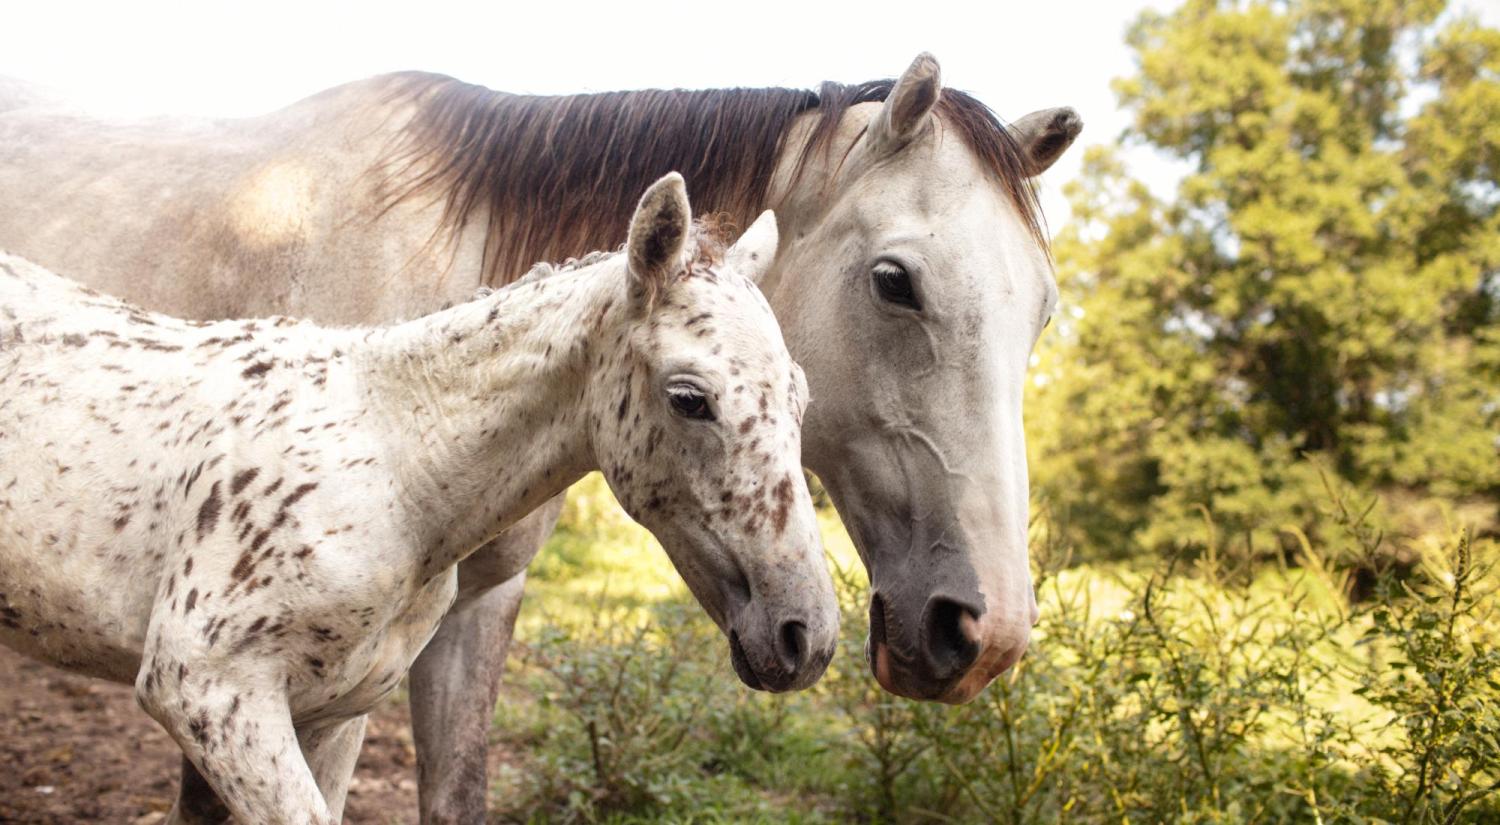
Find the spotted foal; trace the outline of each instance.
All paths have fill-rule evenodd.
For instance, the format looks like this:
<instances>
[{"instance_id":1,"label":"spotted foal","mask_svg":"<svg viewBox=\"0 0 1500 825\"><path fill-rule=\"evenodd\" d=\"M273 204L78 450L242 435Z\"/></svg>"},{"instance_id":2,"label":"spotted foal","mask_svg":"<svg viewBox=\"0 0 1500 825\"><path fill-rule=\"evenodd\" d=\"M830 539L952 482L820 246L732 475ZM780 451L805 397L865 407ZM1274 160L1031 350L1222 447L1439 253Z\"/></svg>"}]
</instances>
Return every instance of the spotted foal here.
<instances>
[{"instance_id":1,"label":"spotted foal","mask_svg":"<svg viewBox=\"0 0 1500 825\"><path fill-rule=\"evenodd\" d=\"M680 176L668 175L646 192L633 218L625 251L550 271L545 266L512 287L411 322L387 328L326 329L285 319L195 324L149 313L76 285L13 256L0 256L0 546L0 642L60 667L134 684L139 702L172 736L240 822L337 822L365 713L397 684L455 597L455 563L592 469L600 469L628 512L658 536L692 591L725 633L740 675L771 689L805 688L821 674L831 656L838 618L801 469L799 426L807 391L753 280L776 254L775 224L768 214L723 256L694 226Z\"/></svg>"}]
</instances>

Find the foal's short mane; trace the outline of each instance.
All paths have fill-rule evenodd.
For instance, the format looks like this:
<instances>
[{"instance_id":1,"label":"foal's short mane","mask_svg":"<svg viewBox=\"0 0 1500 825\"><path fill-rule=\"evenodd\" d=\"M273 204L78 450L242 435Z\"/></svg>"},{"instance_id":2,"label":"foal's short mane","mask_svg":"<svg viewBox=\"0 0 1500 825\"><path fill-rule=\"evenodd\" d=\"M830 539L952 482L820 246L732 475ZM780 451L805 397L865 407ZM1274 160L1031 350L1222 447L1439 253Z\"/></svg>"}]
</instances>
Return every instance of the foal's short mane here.
<instances>
[{"instance_id":1,"label":"foal's short mane","mask_svg":"<svg viewBox=\"0 0 1500 825\"><path fill-rule=\"evenodd\" d=\"M721 212L743 228L763 208L778 156L795 117L815 109L818 116L809 141L797 159L796 174L800 176L815 153L830 151L841 119L852 105L886 100L895 81L879 80L853 85L824 82L817 91L782 88L698 90L654 90L563 96L509 95L440 75L407 73L396 76L390 99L414 103L417 111L395 139L382 169L388 183L385 207L423 195L442 201L444 226L455 230L477 216L485 216L484 282L502 285L520 276L531 261L563 259L589 250L618 247L640 193L667 171L682 172L699 213ZM1037 193L1025 174L1021 149L991 109L964 92L944 88L936 109L941 120L955 131L1006 192L1035 240L1047 244Z\"/></svg>"},{"instance_id":2,"label":"foal's short mane","mask_svg":"<svg viewBox=\"0 0 1500 825\"><path fill-rule=\"evenodd\" d=\"M715 216L694 219L684 250L684 267L677 277L683 278L704 272L722 263L725 258L728 227ZM623 245L612 250L598 250L576 257L568 257L560 263L538 262L512 280L510 284L521 284L543 279L558 274L583 269L624 253ZM480 297L486 294L490 287L481 287Z\"/></svg>"}]
</instances>

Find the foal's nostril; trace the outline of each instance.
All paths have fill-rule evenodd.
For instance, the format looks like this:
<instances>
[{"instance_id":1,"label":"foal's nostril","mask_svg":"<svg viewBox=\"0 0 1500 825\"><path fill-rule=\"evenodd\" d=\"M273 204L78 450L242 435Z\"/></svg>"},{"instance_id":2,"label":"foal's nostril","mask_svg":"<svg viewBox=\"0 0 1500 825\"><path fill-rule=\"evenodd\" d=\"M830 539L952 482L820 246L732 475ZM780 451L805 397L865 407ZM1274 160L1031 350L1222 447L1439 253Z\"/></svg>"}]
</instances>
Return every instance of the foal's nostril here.
<instances>
[{"instance_id":1,"label":"foal's nostril","mask_svg":"<svg viewBox=\"0 0 1500 825\"><path fill-rule=\"evenodd\" d=\"M806 626L801 621L792 621L782 622L778 636L778 653L783 666L789 674L797 674L807 661L809 649Z\"/></svg>"},{"instance_id":2,"label":"foal's nostril","mask_svg":"<svg viewBox=\"0 0 1500 825\"><path fill-rule=\"evenodd\" d=\"M973 612L957 602L941 597L933 597L927 604L923 619L923 640L926 654L935 678L940 681L954 678L964 673L977 658L980 651L979 640L971 635L974 622L964 622L965 617L974 618Z\"/></svg>"}]
</instances>

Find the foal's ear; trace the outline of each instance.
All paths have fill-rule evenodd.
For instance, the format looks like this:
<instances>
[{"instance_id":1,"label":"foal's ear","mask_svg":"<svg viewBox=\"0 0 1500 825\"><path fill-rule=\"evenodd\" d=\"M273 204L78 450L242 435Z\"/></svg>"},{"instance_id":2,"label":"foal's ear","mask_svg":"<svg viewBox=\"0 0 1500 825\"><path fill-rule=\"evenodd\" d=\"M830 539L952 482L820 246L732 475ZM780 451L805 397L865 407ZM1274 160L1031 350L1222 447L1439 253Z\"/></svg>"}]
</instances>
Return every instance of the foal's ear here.
<instances>
[{"instance_id":1,"label":"foal's ear","mask_svg":"<svg viewBox=\"0 0 1500 825\"><path fill-rule=\"evenodd\" d=\"M631 220L627 243L627 257L632 297L639 296L643 306L651 307L657 294L683 266L683 253L691 226L692 216L683 178L678 172L671 172L652 184L643 195Z\"/></svg>"},{"instance_id":2,"label":"foal's ear","mask_svg":"<svg viewBox=\"0 0 1500 825\"><path fill-rule=\"evenodd\" d=\"M1022 150L1026 173L1028 177L1040 174L1052 165L1070 146L1083 128L1083 121L1076 111L1069 107L1060 107L1033 112L1021 118L1008 127Z\"/></svg>"},{"instance_id":3,"label":"foal's ear","mask_svg":"<svg viewBox=\"0 0 1500 825\"><path fill-rule=\"evenodd\" d=\"M877 152L889 152L900 148L917 135L938 101L942 89L939 63L931 54L924 52L917 56L897 81L888 96L881 111L869 125L867 139Z\"/></svg>"},{"instance_id":4,"label":"foal's ear","mask_svg":"<svg viewBox=\"0 0 1500 825\"><path fill-rule=\"evenodd\" d=\"M766 209L726 253L726 263L735 270L759 285L775 257L779 239L779 234L774 212Z\"/></svg>"}]
</instances>

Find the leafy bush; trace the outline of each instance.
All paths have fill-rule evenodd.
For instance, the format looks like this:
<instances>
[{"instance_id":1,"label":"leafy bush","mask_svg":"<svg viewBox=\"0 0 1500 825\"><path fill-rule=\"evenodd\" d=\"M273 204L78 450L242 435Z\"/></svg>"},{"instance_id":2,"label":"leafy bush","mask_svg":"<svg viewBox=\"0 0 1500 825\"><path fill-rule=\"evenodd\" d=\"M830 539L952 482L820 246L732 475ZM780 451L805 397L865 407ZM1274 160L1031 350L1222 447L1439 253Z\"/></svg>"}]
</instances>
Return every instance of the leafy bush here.
<instances>
[{"instance_id":1,"label":"leafy bush","mask_svg":"<svg viewBox=\"0 0 1500 825\"><path fill-rule=\"evenodd\" d=\"M1147 575L1100 567L1046 572L1039 584L1044 616L1022 665L966 707L940 710L876 696L866 680L830 678L825 684L856 729L873 744L861 768L891 790L873 817L881 821L1072 822L1484 822L1500 814L1500 658L1495 644L1500 624L1493 605L1495 545L1483 545L1488 561L1476 561L1475 544L1464 534L1444 549L1433 550L1407 575L1391 564L1379 569L1372 599L1347 606L1356 574L1309 550L1297 568L1230 570L1210 553L1182 571L1169 564ZM1340 525L1370 558L1380 559L1379 536L1355 518ZM869 806L847 808L869 816Z\"/></svg>"},{"instance_id":2,"label":"leafy bush","mask_svg":"<svg viewBox=\"0 0 1500 825\"><path fill-rule=\"evenodd\" d=\"M1375 606L1368 610L1367 638L1384 642L1372 656L1383 658L1359 674L1360 687L1354 690L1384 712L1401 736L1375 750L1384 759L1372 760L1362 781L1372 786L1373 812L1396 822L1449 823L1479 816L1471 811L1481 807L1492 815L1500 814L1492 799L1500 786L1500 652L1495 646L1500 629L1495 620L1493 560L1476 563L1470 538L1464 534L1452 556L1431 566L1415 584L1381 579Z\"/></svg>"},{"instance_id":3,"label":"leafy bush","mask_svg":"<svg viewBox=\"0 0 1500 825\"><path fill-rule=\"evenodd\" d=\"M1338 553L1319 552L1303 541L1294 565L1252 567L1208 553L1145 572L1124 565L1069 567L1042 529L1034 542L1047 557L1037 579L1044 617L1022 664L965 707L912 703L880 692L864 665L864 581L850 570L838 576L844 611L843 647L818 689L793 696L754 695L734 681L719 633L692 603L671 600L644 614L601 605L591 618L562 621L527 641L519 670L525 687L500 727L527 756L526 779L510 808L542 821L1172 822L1327 822L1482 823L1500 815L1500 619L1494 610L1496 544L1462 537L1429 548L1413 567L1385 562L1370 509L1334 500L1327 529L1347 539ZM1367 599L1350 603L1357 575L1374 575Z\"/></svg>"},{"instance_id":4,"label":"leafy bush","mask_svg":"<svg viewBox=\"0 0 1500 825\"><path fill-rule=\"evenodd\" d=\"M610 610L601 605L588 622L573 626L553 625L527 646L523 661L534 671L529 682L538 700L535 711L546 721L539 738L543 764L532 790L541 799L551 799L566 819L594 820L598 811L628 811L696 802L699 789L691 783L706 752L698 730L710 708L720 705L733 685L703 650L719 648L700 622L683 620L684 605L668 603L657 610L653 622L633 622L620 610Z\"/></svg>"}]
</instances>

